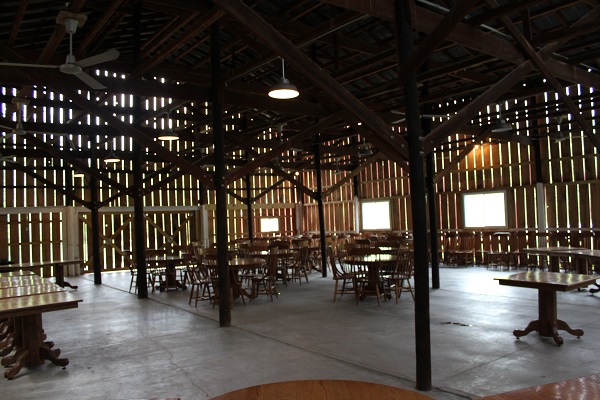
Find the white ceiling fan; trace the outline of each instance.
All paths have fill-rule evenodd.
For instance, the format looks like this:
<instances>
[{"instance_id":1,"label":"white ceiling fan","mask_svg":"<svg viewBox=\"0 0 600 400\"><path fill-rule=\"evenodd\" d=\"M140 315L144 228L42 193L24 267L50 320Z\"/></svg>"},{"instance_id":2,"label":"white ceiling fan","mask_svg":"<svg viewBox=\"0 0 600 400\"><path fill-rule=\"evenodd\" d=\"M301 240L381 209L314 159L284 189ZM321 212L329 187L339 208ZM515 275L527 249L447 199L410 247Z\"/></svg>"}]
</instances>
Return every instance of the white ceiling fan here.
<instances>
[{"instance_id":1,"label":"white ceiling fan","mask_svg":"<svg viewBox=\"0 0 600 400\"><path fill-rule=\"evenodd\" d=\"M71 13L66 11L61 11L56 19L57 23L64 25L67 33L69 34L69 53L64 64L59 65L37 64L0 62L0 66L26 67L59 69L63 73L76 76L94 90L101 90L106 88L104 85L82 70L84 68L114 60L119 57L119 51L115 49L111 49L99 54L77 61L73 53L73 35L76 31L78 27L83 25L87 19L87 15Z\"/></svg>"}]
</instances>

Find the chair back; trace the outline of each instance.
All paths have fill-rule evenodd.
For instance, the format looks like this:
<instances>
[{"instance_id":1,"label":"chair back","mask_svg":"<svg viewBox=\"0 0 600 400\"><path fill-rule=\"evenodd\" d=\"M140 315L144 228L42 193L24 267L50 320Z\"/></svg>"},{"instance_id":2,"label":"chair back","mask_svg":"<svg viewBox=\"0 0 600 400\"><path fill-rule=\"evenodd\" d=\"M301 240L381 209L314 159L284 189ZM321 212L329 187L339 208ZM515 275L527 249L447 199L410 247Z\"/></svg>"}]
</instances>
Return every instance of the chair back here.
<instances>
[{"instance_id":1,"label":"chair back","mask_svg":"<svg viewBox=\"0 0 600 400\"><path fill-rule=\"evenodd\" d=\"M129 269L132 274L134 274L137 269L137 266L134 260L133 261L132 252L129 250L125 250L123 253L123 258L126 265Z\"/></svg>"},{"instance_id":2,"label":"chair back","mask_svg":"<svg viewBox=\"0 0 600 400\"><path fill-rule=\"evenodd\" d=\"M266 275L275 279L277 275L278 261L278 254L275 250L275 252L270 252L267 256L265 268L265 275Z\"/></svg>"},{"instance_id":3,"label":"chair back","mask_svg":"<svg viewBox=\"0 0 600 400\"><path fill-rule=\"evenodd\" d=\"M332 246L328 246L326 250L326 254L328 259L331 266L332 271L334 279L337 278L341 278L343 275L343 271L338 268L336 261L335 255Z\"/></svg>"},{"instance_id":4,"label":"chair back","mask_svg":"<svg viewBox=\"0 0 600 400\"><path fill-rule=\"evenodd\" d=\"M400 278L407 279L411 278L414 274L414 252L404 252L399 254L396 265L396 273Z\"/></svg>"}]
</instances>

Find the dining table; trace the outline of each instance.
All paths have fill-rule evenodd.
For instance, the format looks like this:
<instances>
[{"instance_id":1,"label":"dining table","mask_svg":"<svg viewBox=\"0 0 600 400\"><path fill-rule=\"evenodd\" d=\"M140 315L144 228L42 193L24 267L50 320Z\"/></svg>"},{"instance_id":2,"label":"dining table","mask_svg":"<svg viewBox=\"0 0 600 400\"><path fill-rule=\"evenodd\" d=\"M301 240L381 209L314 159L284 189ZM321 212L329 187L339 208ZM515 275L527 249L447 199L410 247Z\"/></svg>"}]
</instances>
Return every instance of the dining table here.
<instances>
[{"instance_id":1,"label":"dining table","mask_svg":"<svg viewBox=\"0 0 600 400\"><path fill-rule=\"evenodd\" d=\"M366 283L360 290L360 299L363 300L367 295L372 294L378 296L383 293L381 274L382 270L393 271L398 259L397 255L386 253L375 253L377 254L355 255L348 255L343 260L343 264L350 266L353 273L359 276L366 270L366 274L367 278Z\"/></svg>"},{"instance_id":2,"label":"dining table","mask_svg":"<svg viewBox=\"0 0 600 400\"><path fill-rule=\"evenodd\" d=\"M243 286L242 278L241 274L255 274L258 269L263 267L265 263L265 259L257 257L237 257L229 261L230 280L234 298L238 298L242 295L251 299L254 297L254 293L249 293Z\"/></svg>"},{"instance_id":3,"label":"dining table","mask_svg":"<svg viewBox=\"0 0 600 400\"><path fill-rule=\"evenodd\" d=\"M70 362L67 358L60 358L60 349L55 349L53 341L47 341L42 322L42 313L47 312L76 308L82 300L77 298L60 286L44 279L27 271L13 271L6 273L0 273L0 320L4 319L1 330L5 333L0 344L1 365L5 367L4 376L8 379L14 378L23 367L36 367L44 364L45 360L50 360L54 365L65 366Z\"/></svg>"},{"instance_id":4,"label":"dining table","mask_svg":"<svg viewBox=\"0 0 600 400\"><path fill-rule=\"evenodd\" d=\"M581 337L584 333L582 329L573 329L564 321L557 318L557 291L565 292L580 288L586 287L595 283L600 276L598 275L568 274L556 272L534 271L529 271L506 276L508 277L495 278L502 285L538 289L538 319L531 321L525 329L517 329L512 332L517 339L528 334L533 331L537 331L541 337L552 337L555 343L559 346L563 344L563 338L559 335L558 331L563 330L574 336Z\"/></svg>"},{"instance_id":5,"label":"dining table","mask_svg":"<svg viewBox=\"0 0 600 400\"><path fill-rule=\"evenodd\" d=\"M560 246L553 246L549 247L534 247L521 249L523 253L541 256L550 256L550 261L547 269L551 272L560 272L559 257L563 257L568 256L570 251L581 250L586 250L580 247Z\"/></svg>"},{"instance_id":6,"label":"dining table","mask_svg":"<svg viewBox=\"0 0 600 400\"><path fill-rule=\"evenodd\" d=\"M65 280L64 267L68 265L73 265L82 264L84 260L78 259L59 259L55 259L44 261L6 264L4 265L0 265L0 273L15 271L28 271L40 269L47 267L52 267L56 284L62 287L68 286L73 289L77 289L77 286L71 284Z\"/></svg>"},{"instance_id":7,"label":"dining table","mask_svg":"<svg viewBox=\"0 0 600 400\"><path fill-rule=\"evenodd\" d=\"M240 389L211 398L214 400L272 400L276 399L297 400L325 400L329 399L360 400L376 400L385 399L408 400L432 400L432 398L416 391L376 383L347 380L297 380L264 384Z\"/></svg>"},{"instance_id":8,"label":"dining table","mask_svg":"<svg viewBox=\"0 0 600 400\"><path fill-rule=\"evenodd\" d=\"M168 289L179 289L184 290L187 288L184 282L179 281L177 278L177 265L181 264L185 258L182 254L158 254L146 257L146 262L148 265L153 264L158 268L165 268L165 279L161 281L157 289L162 292Z\"/></svg>"}]
</instances>

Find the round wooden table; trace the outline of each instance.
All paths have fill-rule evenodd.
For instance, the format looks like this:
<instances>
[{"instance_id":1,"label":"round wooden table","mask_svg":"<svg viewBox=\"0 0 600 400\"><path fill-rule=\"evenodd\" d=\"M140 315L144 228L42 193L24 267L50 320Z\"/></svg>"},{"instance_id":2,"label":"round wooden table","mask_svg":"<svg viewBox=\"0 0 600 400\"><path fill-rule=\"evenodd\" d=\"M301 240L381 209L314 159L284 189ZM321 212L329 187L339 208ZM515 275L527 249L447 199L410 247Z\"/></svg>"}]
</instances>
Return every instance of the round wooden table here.
<instances>
[{"instance_id":1,"label":"round wooden table","mask_svg":"<svg viewBox=\"0 0 600 400\"><path fill-rule=\"evenodd\" d=\"M300 380L267 384L250 387L230 392L213 398L212 400L278 400L282 399L289 400L371 400L389 399L402 400L432 400L431 398L418 392L391 386L366 382L342 380Z\"/></svg>"}]
</instances>

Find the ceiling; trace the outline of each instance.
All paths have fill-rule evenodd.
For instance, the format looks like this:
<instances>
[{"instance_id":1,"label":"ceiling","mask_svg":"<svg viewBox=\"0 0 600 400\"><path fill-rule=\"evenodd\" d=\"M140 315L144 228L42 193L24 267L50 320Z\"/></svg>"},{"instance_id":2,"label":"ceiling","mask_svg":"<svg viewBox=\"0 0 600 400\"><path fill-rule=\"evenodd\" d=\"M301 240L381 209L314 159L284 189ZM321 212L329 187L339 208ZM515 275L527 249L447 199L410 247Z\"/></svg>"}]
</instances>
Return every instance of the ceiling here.
<instances>
[{"instance_id":1,"label":"ceiling","mask_svg":"<svg viewBox=\"0 0 600 400\"><path fill-rule=\"evenodd\" d=\"M394 0L367 1L353 0L309 1L257 0L240 2L176 0L166 1L4 1L0 10L0 63L61 65L69 53L69 36L56 17L67 12L86 17L73 36L73 53L78 61L116 48L119 58L98 64L101 76L92 68L83 68L105 88L94 90L77 76L61 73L58 69L0 65L0 86L8 88L0 94L4 115L0 115L1 153L15 155L3 168L16 168L35 176L43 166L26 161L36 157L55 160L53 168L79 169L101 176L87 160L91 157L101 157L115 146L122 159L133 159L133 149L118 144L128 137L147 149L142 158L148 174L189 173L210 187L213 183L213 124L223 118L225 159L229 167L225 182L232 182L264 166L283 178L293 180L293 171L314 168L314 143L321 143L322 168L354 170L365 162L387 158L406 166L409 159L407 126L414 130L417 106L423 119L433 123L424 126L423 152L435 151L457 131L470 140L478 137L532 144L539 133L553 131L568 118L598 147L590 115L593 103L585 93L544 99L543 92L564 93L564 87L580 84L587 88L600 87L599 1L399 0L406 8L396 10ZM282 75L281 59L285 60L285 76L300 89L300 97L290 100L271 99L266 92ZM498 104L502 104L502 116L514 125L536 124L535 132L517 130L501 135L489 129L498 117ZM175 126L181 141L165 145L155 139L169 119ZM27 104L22 121L26 135L13 136L18 116L15 96ZM358 155L365 143L374 151L372 156ZM509 99L528 99L527 113L521 102L503 103ZM409 15L411 26L399 22L397 15ZM60 116L59 108L73 109L72 113ZM107 125L87 126L96 119ZM129 164L120 167L129 173Z\"/></svg>"}]
</instances>

